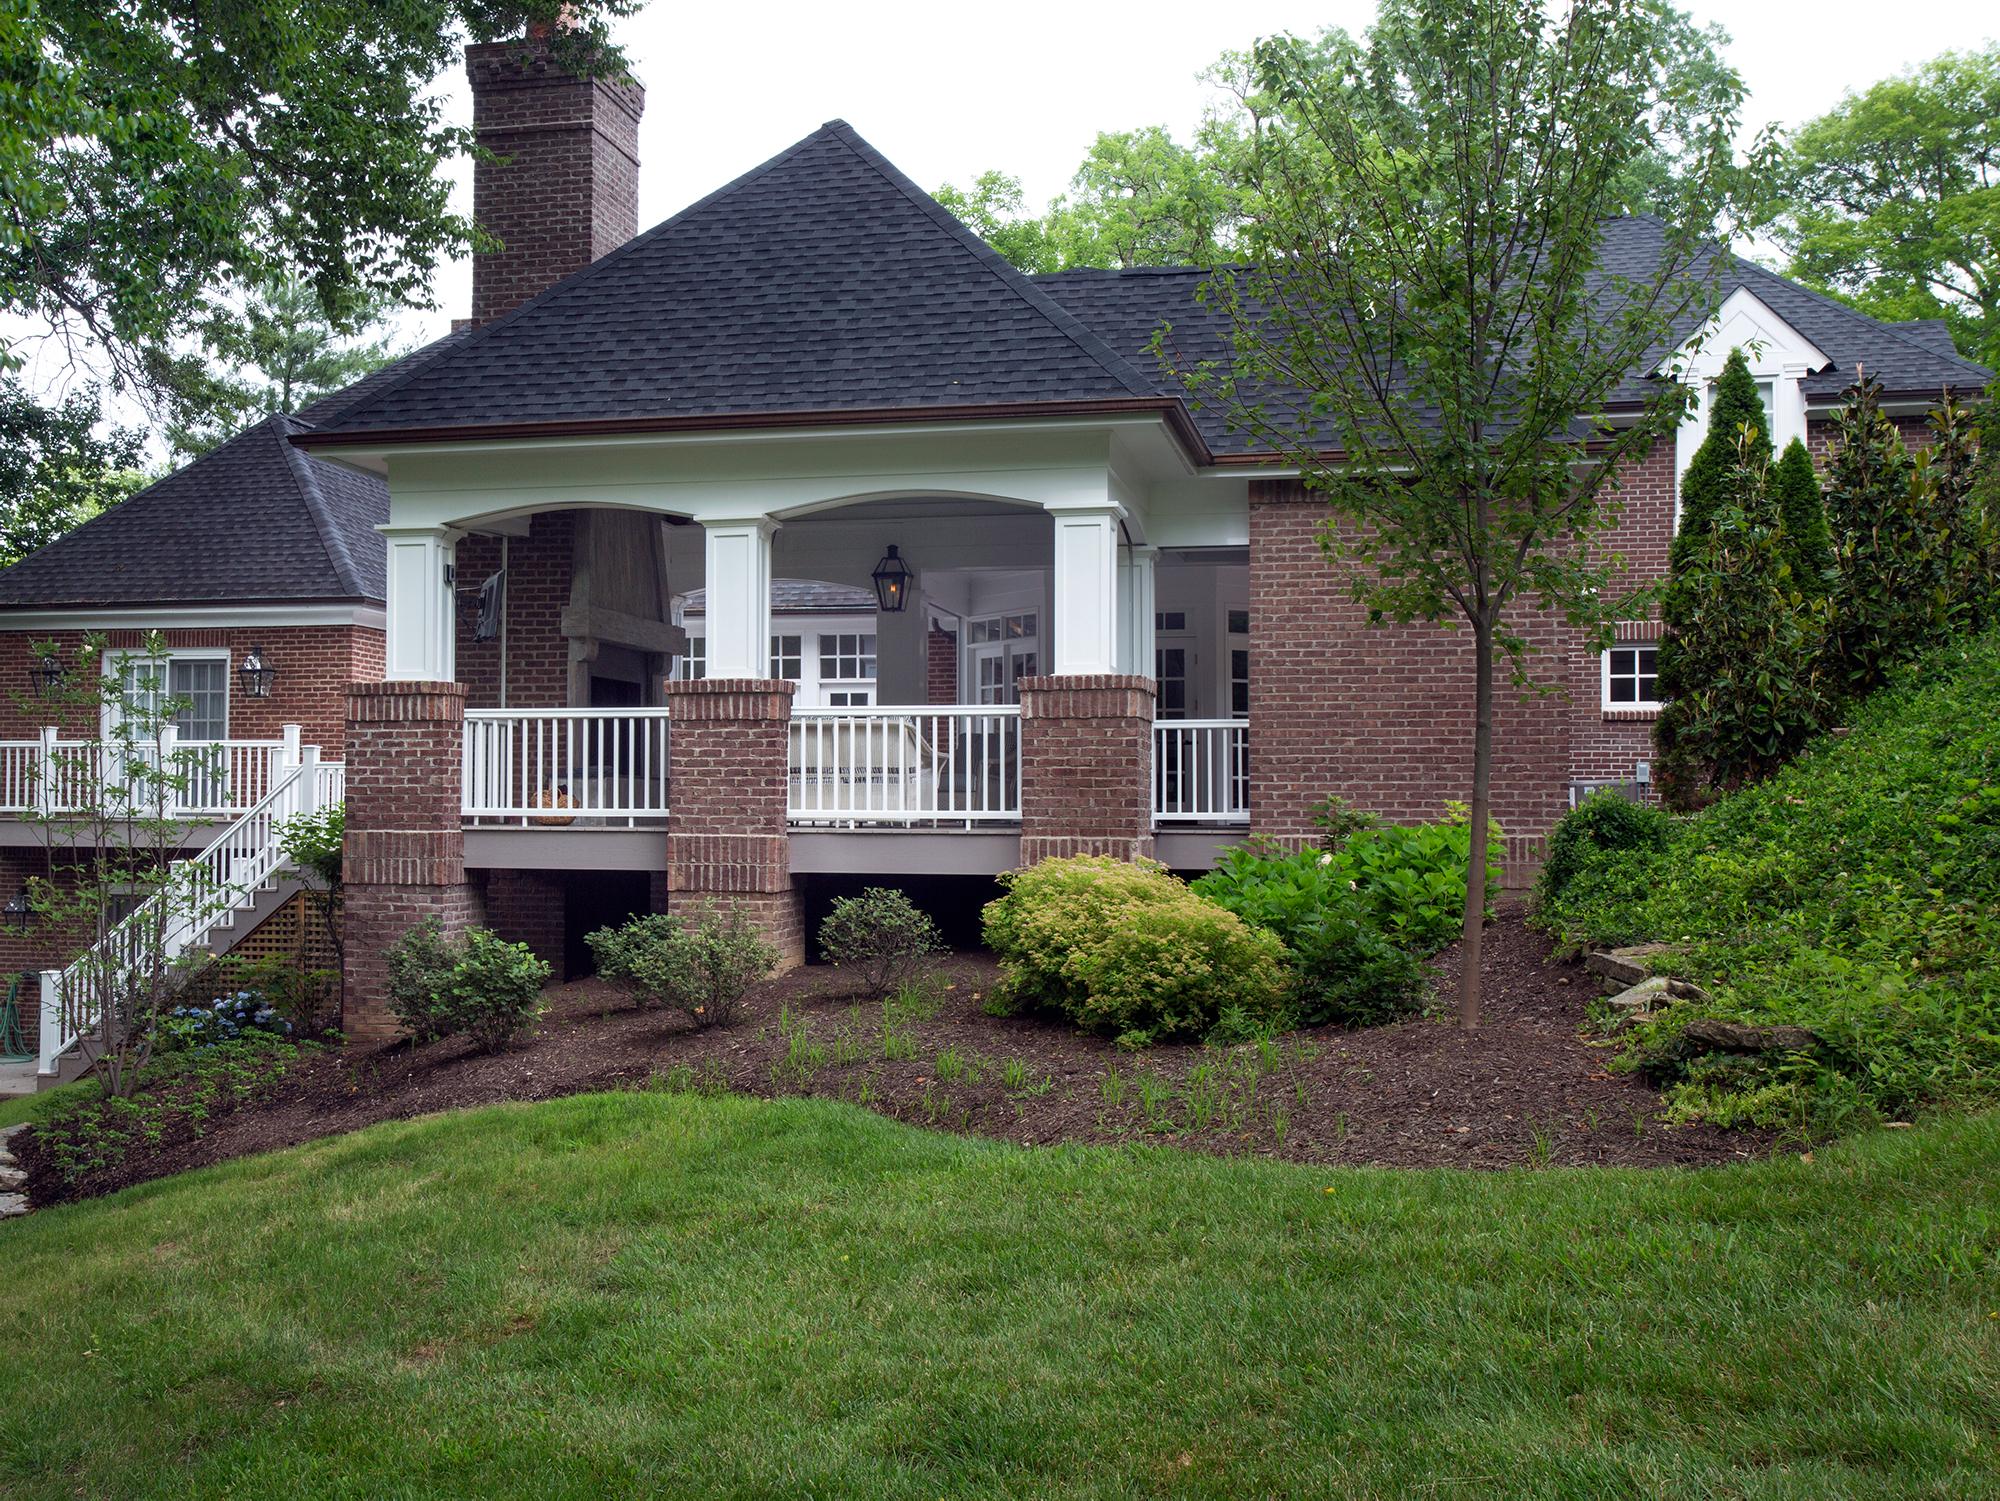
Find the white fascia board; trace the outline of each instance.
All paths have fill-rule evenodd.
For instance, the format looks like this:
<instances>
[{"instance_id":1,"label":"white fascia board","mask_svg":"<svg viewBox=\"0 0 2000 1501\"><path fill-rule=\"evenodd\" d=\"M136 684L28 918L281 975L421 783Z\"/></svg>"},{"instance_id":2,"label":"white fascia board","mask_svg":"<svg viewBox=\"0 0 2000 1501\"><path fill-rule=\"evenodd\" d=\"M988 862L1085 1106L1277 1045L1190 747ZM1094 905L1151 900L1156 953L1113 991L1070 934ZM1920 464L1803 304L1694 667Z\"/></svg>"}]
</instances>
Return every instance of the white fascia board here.
<instances>
[{"instance_id":1,"label":"white fascia board","mask_svg":"<svg viewBox=\"0 0 2000 1501\"><path fill-rule=\"evenodd\" d=\"M386 628L386 611L383 605L350 602L319 604L224 605L208 607L164 606L26 610L0 613L0 632L139 629L207 629L274 626L353 626L380 631Z\"/></svg>"}]
</instances>

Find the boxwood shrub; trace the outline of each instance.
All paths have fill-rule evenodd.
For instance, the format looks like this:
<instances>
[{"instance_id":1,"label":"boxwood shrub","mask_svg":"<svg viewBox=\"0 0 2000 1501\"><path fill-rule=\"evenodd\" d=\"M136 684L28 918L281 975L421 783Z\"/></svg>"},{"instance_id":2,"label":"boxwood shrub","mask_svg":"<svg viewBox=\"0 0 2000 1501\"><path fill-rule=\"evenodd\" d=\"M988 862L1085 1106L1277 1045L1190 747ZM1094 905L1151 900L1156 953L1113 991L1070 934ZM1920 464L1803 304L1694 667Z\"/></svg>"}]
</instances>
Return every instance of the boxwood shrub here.
<instances>
[{"instance_id":1,"label":"boxwood shrub","mask_svg":"<svg viewBox=\"0 0 2000 1501\"><path fill-rule=\"evenodd\" d=\"M1162 1040L1206 1038L1227 1010L1234 1026L1275 1027L1287 1021L1292 980L1281 941L1193 891L1158 864L1084 856L1049 860L1001 877L1007 893L986 907L983 917L984 940L1002 961L1005 975L993 999L996 1009L1053 1011L1089 1030L1113 1034L1126 1046L1143 1046Z\"/></svg>"}]
</instances>

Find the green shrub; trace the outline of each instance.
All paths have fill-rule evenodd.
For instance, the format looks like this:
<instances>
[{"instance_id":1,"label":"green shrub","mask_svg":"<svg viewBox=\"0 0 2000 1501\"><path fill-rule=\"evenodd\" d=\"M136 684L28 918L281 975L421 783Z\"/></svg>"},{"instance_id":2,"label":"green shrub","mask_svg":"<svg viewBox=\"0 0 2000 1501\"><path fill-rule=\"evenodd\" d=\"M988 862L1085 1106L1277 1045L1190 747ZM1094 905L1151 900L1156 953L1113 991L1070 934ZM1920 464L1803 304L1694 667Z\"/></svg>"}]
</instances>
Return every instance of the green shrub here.
<instances>
[{"instance_id":1,"label":"green shrub","mask_svg":"<svg viewBox=\"0 0 2000 1501\"><path fill-rule=\"evenodd\" d=\"M1880 403L1881 383L1869 377L1860 384L1836 419L1836 436L1826 471L1824 501L1832 536L1835 564L1834 613L1825 669L1837 690L1858 697L1879 688L1897 666L1910 661L1930 645L1951 618L1952 537L1948 518L1939 515L1938 470L1924 457L1913 455Z\"/></svg>"},{"instance_id":2,"label":"green shrub","mask_svg":"<svg viewBox=\"0 0 2000 1501\"><path fill-rule=\"evenodd\" d=\"M508 943L484 928L472 928L456 940L446 937L437 918L425 918L396 941L388 953L390 1010L419 1044L464 1033L485 1051L498 1051L543 1014L539 993L549 976L549 966L523 944Z\"/></svg>"},{"instance_id":3,"label":"green shrub","mask_svg":"<svg viewBox=\"0 0 2000 1501\"><path fill-rule=\"evenodd\" d=\"M1046 861L1001 877L1007 893L984 909L984 936L1005 967L994 1003L1010 1011L1038 1009L1056 1012L1090 1030L1113 1033L1126 1045L1207 1036L1227 1009L1254 1023L1279 1024L1292 983L1280 941L1197 895L1157 864L1087 856Z\"/></svg>"},{"instance_id":4,"label":"green shrub","mask_svg":"<svg viewBox=\"0 0 2000 1501\"><path fill-rule=\"evenodd\" d=\"M387 956L389 1010L418 1044L450 1034L444 995L459 957L458 947L445 937L440 920L430 916L404 933L389 949Z\"/></svg>"},{"instance_id":5,"label":"green shrub","mask_svg":"<svg viewBox=\"0 0 2000 1501\"><path fill-rule=\"evenodd\" d=\"M443 1017L450 1031L468 1035L482 1052L498 1052L541 1017L546 1009L539 996L550 975L550 967L524 944L507 942L482 927L468 930L442 995Z\"/></svg>"},{"instance_id":6,"label":"green shrub","mask_svg":"<svg viewBox=\"0 0 2000 1501\"><path fill-rule=\"evenodd\" d=\"M896 990L915 976L925 960L942 949L936 923L899 890L867 887L859 897L836 898L819 932L821 951L826 961L861 976L866 996L878 999Z\"/></svg>"},{"instance_id":7,"label":"green shrub","mask_svg":"<svg viewBox=\"0 0 2000 1501\"><path fill-rule=\"evenodd\" d=\"M640 1008L667 1005L665 980L668 955L680 949L686 930L680 918L665 912L635 916L621 926L601 928L586 935L585 941L592 954L598 976L622 990Z\"/></svg>"},{"instance_id":8,"label":"green shrub","mask_svg":"<svg viewBox=\"0 0 2000 1501\"><path fill-rule=\"evenodd\" d=\"M707 903L691 914L654 914L635 918L620 928L600 930L586 937L601 975L619 985L640 1004L682 1010L698 1027L723 1026L734 1021L745 993L774 970L779 956L739 908L722 911Z\"/></svg>"},{"instance_id":9,"label":"green shrub","mask_svg":"<svg viewBox=\"0 0 2000 1501\"><path fill-rule=\"evenodd\" d=\"M1414 825L1383 825L1355 833L1335 859L1351 861L1350 874L1382 933L1409 953L1425 957L1461 935L1471 834L1469 809L1461 802L1447 802L1443 821ZM1486 904L1488 916L1500 889L1505 859L1504 841L1499 823L1489 820L1486 866Z\"/></svg>"},{"instance_id":10,"label":"green shrub","mask_svg":"<svg viewBox=\"0 0 2000 1501\"><path fill-rule=\"evenodd\" d=\"M1830 610L1817 586L1808 597L1793 578L1790 543L1780 526L1766 467L1747 458L1732 474L1733 487L1704 534L1677 540L1673 573L1662 604L1669 637L1662 644L1660 691L1666 700L1655 729L1662 792L1677 807L1698 807L1716 788L1729 789L1765 777L1794 756L1822 726L1830 708L1821 673Z\"/></svg>"},{"instance_id":11,"label":"green shrub","mask_svg":"<svg viewBox=\"0 0 2000 1501\"><path fill-rule=\"evenodd\" d=\"M1684 1118L1752 1122L1807 1135L1944 1101L1980 1102L2000 1095L2000 633L1941 646L1855 710L1849 736L1824 739L1766 783L1735 793L1674 826L1669 842L1597 851L1547 894L1534 919L1566 946L1664 939L1680 946L1664 965L1709 992L1709 1001L1675 1003L1633 1031L1635 1056L1653 1053L1694 1014L1751 1024L1803 1026L1819 1040L1809 1053L1686 1062L1665 1072L1669 1106Z\"/></svg>"},{"instance_id":12,"label":"green shrub","mask_svg":"<svg viewBox=\"0 0 2000 1501\"><path fill-rule=\"evenodd\" d=\"M1674 819L1660 807L1632 801L1611 790L1604 790L1590 796L1559 820L1549 836L1546 857L1536 884L1537 903L1544 905L1561 896L1572 880L1603 853L1668 849L1674 837Z\"/></svg>"},{"instance_id":13,"label":"green shrub","mask_svg":"<svg viewBox=\"0 0 2000 1501\"><path fill-rule=\"evenodd\" d=\"M1216 869L1193 883L1193 890L1279 938L1291 958L1296 984L1296 1014L1305 1024L1373 1025L1413 1011L1420 1002L1424 972L1418 961L1384 937L1352 874L1353 865L1332 852L1309 849L1292 853L1258 842L1225 851Z\"/></svg>"}]
</instances>

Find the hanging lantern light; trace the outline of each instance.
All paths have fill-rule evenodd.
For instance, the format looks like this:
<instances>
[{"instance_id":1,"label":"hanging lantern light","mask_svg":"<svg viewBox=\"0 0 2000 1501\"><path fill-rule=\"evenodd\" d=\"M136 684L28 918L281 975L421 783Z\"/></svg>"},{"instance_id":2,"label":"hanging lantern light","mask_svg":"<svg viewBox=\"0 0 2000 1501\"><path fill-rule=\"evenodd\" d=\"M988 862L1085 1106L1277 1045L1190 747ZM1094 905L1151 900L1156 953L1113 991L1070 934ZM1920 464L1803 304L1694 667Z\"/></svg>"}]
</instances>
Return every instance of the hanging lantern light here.
<instances>
[{"instance_id":1,"label":"hanging lantern light","mask_svg":"<svg viewBox=\"0 0 2000 1501\"><path fill-rule=\"evenodd\" d=\"M239 677L244 693L249 697L262 699L270 696L276 670L266 662L261 646L252 645L246 654L239 668Z\"/></svg>"},{"instance_id":2,"label":"hanging lantern light","mask_svg":"<svg viewBox=\"0 0 2000 1501\"><path fill-rule=\"evenodd\" d=\"M884 613L901 613L906 607L911 570L900 557L898 547L892 544L871 575L873 580L880 611Z\"/></svg>"},{"instance_id":3,"label":"hanging lantern light","mask_svg":"<svg viewBox=\"0 0 2000 1501\"><path fill-rule=\"evenodd\" d=\"M28 674L31 687L42 700L52 700L60 694L65 680L64 668L59 658L52 653L38 658L28 666Z\"/></svg>"}]
</instances>

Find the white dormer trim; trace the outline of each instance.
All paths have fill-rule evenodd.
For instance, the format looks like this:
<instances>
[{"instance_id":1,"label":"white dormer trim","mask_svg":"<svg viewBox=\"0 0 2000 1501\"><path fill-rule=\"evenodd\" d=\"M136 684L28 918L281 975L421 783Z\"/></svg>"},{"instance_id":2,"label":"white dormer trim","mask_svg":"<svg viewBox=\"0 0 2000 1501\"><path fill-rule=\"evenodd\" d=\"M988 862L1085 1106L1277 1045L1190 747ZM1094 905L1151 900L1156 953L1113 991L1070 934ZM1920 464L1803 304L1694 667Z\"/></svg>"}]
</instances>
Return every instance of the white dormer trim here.
<instances>
[{"instance_id":1,"label":"white dormer trim","mask_svg":"<svg viewBox=\"0 0 2000 1501\"><path fill-rule=\"evenodd\" d=\"M1695 399L1676 436L1676 527L1679 516L1678 483L1708 431L1711 386L1734 348L1744 349L1754 378L1771 386L1771 436L1775 452L1782 452L1793 438L1806 439L1806 405L1802 383L1807 376L1830 366L1830 358L1745 287L1738 286L1709 321L1666 364L1661 371L1692 386Z\"/></svg>"}]
</instances>

